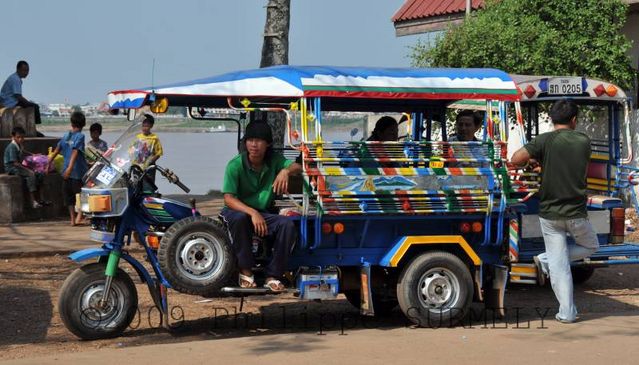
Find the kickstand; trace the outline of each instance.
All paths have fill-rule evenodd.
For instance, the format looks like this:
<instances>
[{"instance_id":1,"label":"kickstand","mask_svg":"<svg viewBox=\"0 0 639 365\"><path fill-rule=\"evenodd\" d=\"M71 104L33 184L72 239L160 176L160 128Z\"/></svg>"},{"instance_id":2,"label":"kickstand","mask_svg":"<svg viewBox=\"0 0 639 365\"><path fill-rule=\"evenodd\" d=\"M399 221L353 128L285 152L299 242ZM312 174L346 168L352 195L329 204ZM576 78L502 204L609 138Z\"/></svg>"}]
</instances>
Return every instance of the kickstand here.
<instances>
[{"instance_id":1,"label":"kickstand","mask_svg":"<svg viewBox=\"0 0 639 365\"><path fill-rule=\"evenodd\" d=\"M244 299L246 297L242 296L241 295L240 300L239 312L242 312L243 309Z\"/></svg>"}]
</instances>

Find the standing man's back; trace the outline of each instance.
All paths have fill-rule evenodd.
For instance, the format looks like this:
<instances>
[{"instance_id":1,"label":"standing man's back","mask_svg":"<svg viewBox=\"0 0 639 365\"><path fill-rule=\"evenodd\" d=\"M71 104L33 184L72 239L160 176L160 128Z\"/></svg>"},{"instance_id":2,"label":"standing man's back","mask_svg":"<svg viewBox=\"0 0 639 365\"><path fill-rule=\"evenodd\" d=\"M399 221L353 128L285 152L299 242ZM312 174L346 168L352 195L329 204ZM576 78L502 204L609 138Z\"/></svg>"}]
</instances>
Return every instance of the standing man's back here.
<instances>
[{"instance_id":1,"label":"standing man's back","mask_svg":"<svg viewBox=\"0 0 639 365\"><path fill-rule=\"evenodd\" d=\"M571 262L581 260L593 254L598 248L598 239L588 219L586 190L587 186L586 176L591 153L590 140L587 135L576 131L578 109L576 104L570 100L563 99L554 103L549 113L555 130L539 136L512 155L511 162L516 165L525 165L531 160L537 160L542 166L542 179L539 195L540 205L539 218L546 251L534 258L537 269L539 283L543 285L545 273L549 274L553 290L559 303L559 310L555 318L563 323L571 323L577 320L577 311L573 298L573 284L571 270ZM576 244L569 244L567 240L568 233L574 240Z\"/></svg>"},{"instance_id":2,"label":"standing man's back","mask_svg":"<svg viewBox=\"0 0 639 365\"><path fill-rule=\"evenodd\" d=\"M543 167L541 173L542 183L539 194L540 202L540 217L547 219L560 219L583 218L587 217L586 177L591 151L591 146L589 137L583 133L570 129L557 129L553 131L542 134L525 146L532 158L538 159Z\"/></svg>"}]
</instances>

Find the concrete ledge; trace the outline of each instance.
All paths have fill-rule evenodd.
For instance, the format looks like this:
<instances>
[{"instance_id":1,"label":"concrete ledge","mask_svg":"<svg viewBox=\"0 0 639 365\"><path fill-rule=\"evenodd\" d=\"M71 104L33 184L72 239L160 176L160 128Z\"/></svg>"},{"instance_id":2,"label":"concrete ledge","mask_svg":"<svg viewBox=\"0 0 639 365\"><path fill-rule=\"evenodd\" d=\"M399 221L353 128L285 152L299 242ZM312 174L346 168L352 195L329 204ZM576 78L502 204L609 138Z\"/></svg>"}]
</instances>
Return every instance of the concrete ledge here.
<instances>
[{"instance_id":1,"label":"concrete ledge","mask_svg":"<svg viewBox=\"0 0 639 365\"><path fill-rule=\"evenodd\" d=\"M27 137L35 137L37 134L35 123L35 109L32 107L25 108L17 106L12 108L0 108L0 118L1 122L0 127L0 137L10 137L11 130L16 126L24 127Z\"/></svg>"},{"instance_id":2,"label":"concrete ledge","mask_svg":"<svg viewBox=\"0 0 639 365\"><path fill-rule=\"evenodd\" d=\"M0 210L0 223L12 223L17 222L49 220L53 218L60 218L68 216L68 211L63 201L62 186L63 179L58 173L45 175L41 188L44 199L53 202L50 206L35 209L31 207L26 183L21 177L12 175L0 174L0 205L4 208Z\"/></svg>"}]
</instances>

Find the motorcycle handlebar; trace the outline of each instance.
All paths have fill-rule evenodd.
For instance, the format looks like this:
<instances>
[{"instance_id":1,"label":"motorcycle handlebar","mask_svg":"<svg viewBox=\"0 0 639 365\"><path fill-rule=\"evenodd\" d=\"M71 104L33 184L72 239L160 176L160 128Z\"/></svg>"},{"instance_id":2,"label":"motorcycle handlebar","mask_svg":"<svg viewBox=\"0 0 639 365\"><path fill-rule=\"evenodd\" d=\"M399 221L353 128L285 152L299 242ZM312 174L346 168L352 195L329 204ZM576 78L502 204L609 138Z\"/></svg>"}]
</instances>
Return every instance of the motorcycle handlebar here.
<instances>
[{"instance_id":1,"label":"motorcycle handlebar","mask_svg":"<svg viewBox=\"0 0 639 365\"><path fill-rule=\"evenodd\" d=\"M174 184L181 188L185 193L190 193L190 189L180 181L178 176L172 171L168 169L163 168L157 165L154 165L155 168L160 171L160 172L169 182Z\"/></svg>"}]
</instances>

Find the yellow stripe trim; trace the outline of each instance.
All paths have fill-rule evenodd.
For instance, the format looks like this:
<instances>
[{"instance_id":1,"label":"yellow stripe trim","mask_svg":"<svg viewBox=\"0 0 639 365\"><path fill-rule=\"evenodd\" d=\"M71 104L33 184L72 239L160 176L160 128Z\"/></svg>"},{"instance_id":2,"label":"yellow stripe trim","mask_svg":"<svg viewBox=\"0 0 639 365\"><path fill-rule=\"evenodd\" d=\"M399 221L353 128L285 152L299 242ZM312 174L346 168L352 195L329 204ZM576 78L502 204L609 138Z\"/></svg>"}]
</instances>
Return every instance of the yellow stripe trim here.
<instances>
[{"instance_id":1,"label":"yellow stripe trim","mask_svg":"<svg viewBox=\"0 0 639 365\"><path fill-rule=\"evenodd\" d=\"M472 248L462 236L446 235L439 236L408 236L402 244L402 245L393 256L390 261L390 267L396 267L401 259L412 245L441 244L458 244L470 258L473 262L475 266L481 265L481 260Z\"/></svg>"},{"instance_id":2,"label":"yellow stripe trim","mask_svg":"<svg viewBox=\"0 0 639 365\"><path fill-rule=\"evenodd\" d=\"M608 184L608 180L604 179L594 178L587 178L587 182L592 184L603 185L607 186ZM611 185L614 185L614 182L611 182Z\"/></svg>"},{"instance_id":3,"label":"yellow stripe trim","mask_svg":"<svg viewBox=\"0 0 639 365\"><path fill-rule=\"evenodd\" d=\"M343 172L342 168L338 167L327 167L326 166L325 171L327 174L328 175L342 175L343 173Z\"/></svg>"},{"instance_id":4,"label":"yellow stripe trim","mask_svg":"<svg viewBox=\"0 0 639 365\"><path fill-rule=\"evenodd\" d=\"M606 154L600 154L595 153L591 154L591 159L600 160L608 161L610 157Z\"/></svg>"},{"instance_id":5,"label":"yellow stripe trim","mask_svg":"<svg viewBox=\"0 0 639 365\"><path fill-rule=\"evenodd\" d=\"M163 209L163 205L161 204L145 203L144 206L151 209Z\"/></svg>"},{"instance_id":6,"label":"yellow stripe trim","mask_svg":"<svg viewBox=\"0 0 639 365\"><path fill-rule=\"evenodd\" d=\"M514 266L511 268L511 272L514 274L523 273L536 273L536 268L534 267L526 267L518 266Z\"/></svg>"}]
</instances>

